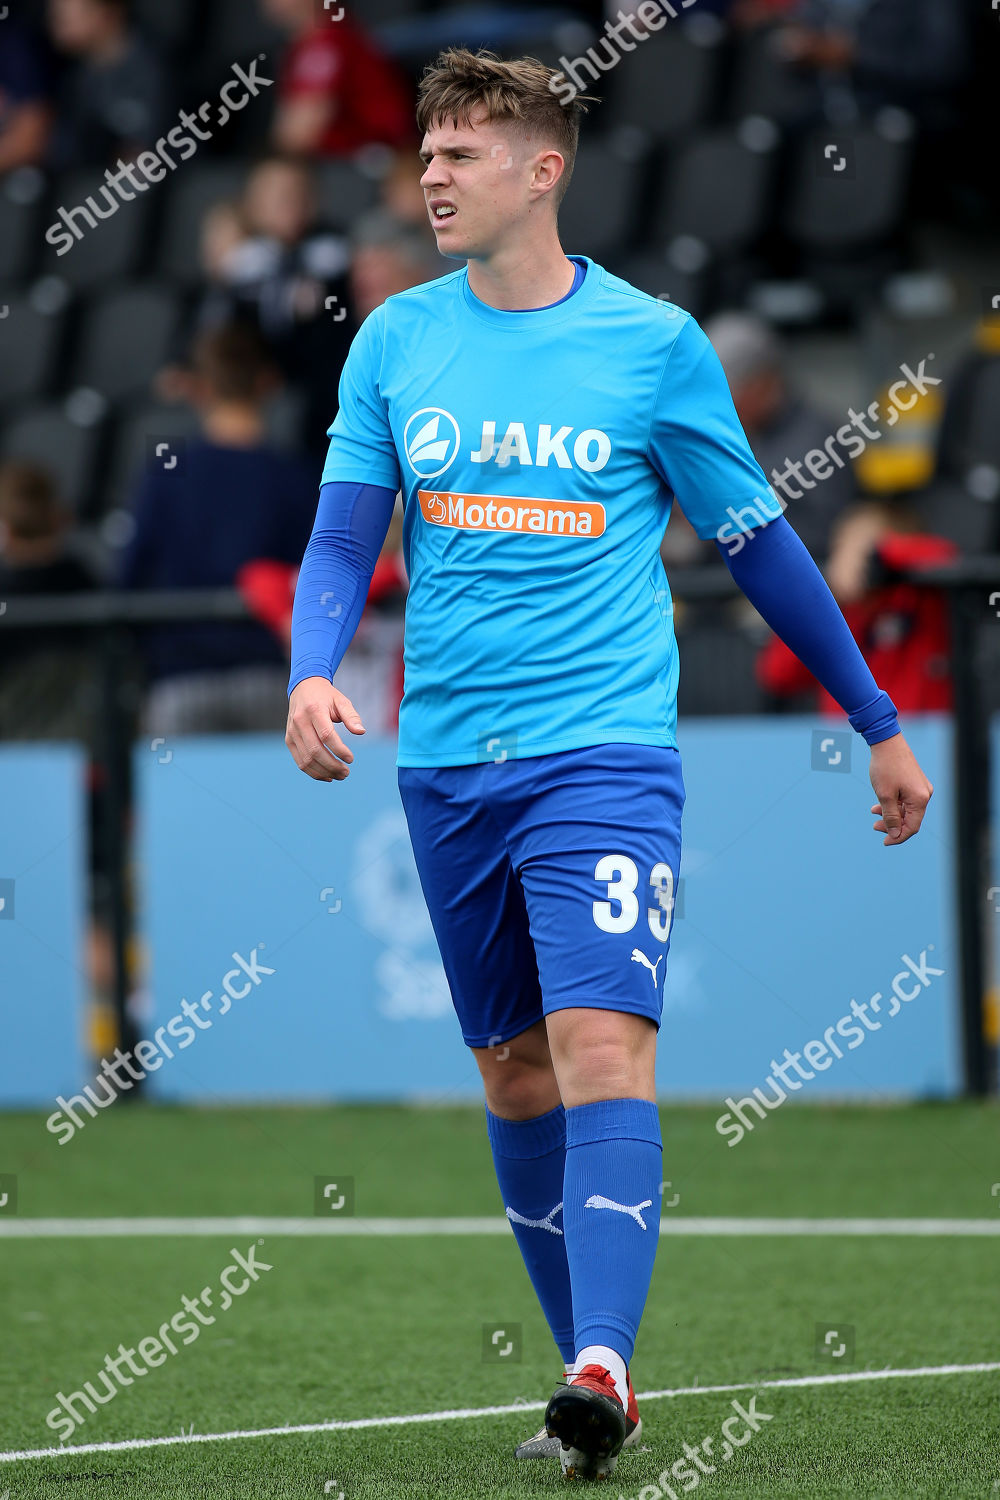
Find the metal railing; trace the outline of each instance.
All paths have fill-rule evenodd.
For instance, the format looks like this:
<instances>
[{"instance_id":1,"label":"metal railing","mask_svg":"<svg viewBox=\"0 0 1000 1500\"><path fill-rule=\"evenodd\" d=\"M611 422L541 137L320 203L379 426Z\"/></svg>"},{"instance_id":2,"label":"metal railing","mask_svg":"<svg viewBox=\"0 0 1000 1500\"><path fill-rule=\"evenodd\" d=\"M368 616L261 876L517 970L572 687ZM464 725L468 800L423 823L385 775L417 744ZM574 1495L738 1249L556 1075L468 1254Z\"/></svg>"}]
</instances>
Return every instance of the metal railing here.
<instances>
[{"instance_id":1,"label":"metal railing","mask_svg":"<svg viewBox=\"0 0 1000 1500\"><path fill-rule=\"evenodd\" d=\"M950 599L954 696L954 837L956 856L956 918L960 949L963 1076L966 1092L980 1097L997 1089L997 1048L988 1028L994 981L991 918L985 897L993 882L989 703L976 671L978 635L989 621L1000 631L1000 557L990 555L912 574L911 582L944 590ZM99 591L71 595L14 597L6 601L0 617L0 646L6 633L61 630L87 633L100 660L100 730L94 756L107 793L102 800L103 838L108 864L108 890L114 973L113 1004L124 1048L136 1041L127 1008L129 919L128 870L129 760L134 718L121 693L136 631L145 626L251 620L241 595L232 589L142 591L136 592ZM726 568L671 569L670 582L673 599L692 603L741 597Z\"/></svg>"}]
</instances>

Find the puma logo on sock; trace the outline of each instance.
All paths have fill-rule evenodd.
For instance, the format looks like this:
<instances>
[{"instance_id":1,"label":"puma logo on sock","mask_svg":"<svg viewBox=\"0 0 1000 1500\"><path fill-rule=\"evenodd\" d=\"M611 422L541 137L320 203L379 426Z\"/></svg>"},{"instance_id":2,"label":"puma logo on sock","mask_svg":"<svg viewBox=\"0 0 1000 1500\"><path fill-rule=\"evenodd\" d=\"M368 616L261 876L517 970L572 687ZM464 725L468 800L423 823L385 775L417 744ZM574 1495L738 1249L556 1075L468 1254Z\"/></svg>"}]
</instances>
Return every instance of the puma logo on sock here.
<instances>
[{"instance_id":1,"label":"puma logo on sock","mask_svg":"<svg viewBox=\"0 0 1000 1500\"><path fill-rule=\"evenodd\" d=\"M641 1215L640 1210L652 1206L652 1200L646 1200L634 1206L624 1205L599 1194L593 1194L585 1201L584 1208L608 1209L626 1214L634 1219L645 1232L647 1226Z\"/></svg>"},{"instance_id":2,"label":"puma logo on sock","mask_svg":"<svg viewBox=\"0 0 1000 1500\"><path fill-rule=\"evenodd\" d=\"M507 1216L510 1221L528 1227L539 1228L556 1235L562 1236L563 1231L555 1227L551 1221L554 1217L564 1207L561 1201L542 1219L532 1219L524 1217L508 1206L505 1210Z\"/></svg>"}]
</instances>

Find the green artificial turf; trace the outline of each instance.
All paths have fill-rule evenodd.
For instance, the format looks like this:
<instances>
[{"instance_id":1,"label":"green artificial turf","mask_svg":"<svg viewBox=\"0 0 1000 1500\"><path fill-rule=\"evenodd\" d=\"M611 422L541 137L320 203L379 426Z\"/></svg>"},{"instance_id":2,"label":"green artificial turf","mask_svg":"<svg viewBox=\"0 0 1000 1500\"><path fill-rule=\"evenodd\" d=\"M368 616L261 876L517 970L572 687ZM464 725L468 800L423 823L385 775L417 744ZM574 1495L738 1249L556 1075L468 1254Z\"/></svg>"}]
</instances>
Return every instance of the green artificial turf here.
<instances>
[{"instance_id":1,"label":"green artificial turf","mask_svg":"<svg viewBox=\"0 0 1000 1500\"><path fill-rule=\"evenodd\" d=\"M266 1234L254 1253L269 1269L179 1353L119 1393L75 1432L71 1444L196 1432L211 1433L545 1401L561 1368L511 1237L297 1238ZM1000 1360L1000 1242L995 1238L663 1237L632 1371L637 1391L699 1389L642 1403L643 1449L624 1456L604 1495L656 1500L657 1476L718 1428L754 1391L704 1393L705 1386ZM19 1216L312 1215L314 1175L354 1175L360 1216L498 1215L501 1211L479 1110L372 1108L208 1112L116 1106L61 1148L35 1115L0 1118L0 1168L18 1174ZM995 1107L959 1104L878 1109L786 1107L733 1150L714 1132L714 1109L664 1108L665 1169L678 1215L964 1217L1000 1216L1000 1115ZM505 1415L54 1457L0 1464L0 1496L187 1496L501 1497L563 1493L557 1463L515 1464L512 1445L540 1424L541 1408ZM697 1487L704 1496L988 1496L1000 1493L1000 1372L757 1390L756 1406L773 1420ZM0 1239L0 1452L58 1445L44 1419L56 1396L95 1378L106 1354L151 1335L202 1287L216 1288L233 1247L248 1255L250 1235L199 1238ZM520 1349L505 1363L483 1360L483 1328L519 1326ZM853 1347L835 1363L821 1344L825 1327L853 1337Z\"/></svg>"}]
</instances>

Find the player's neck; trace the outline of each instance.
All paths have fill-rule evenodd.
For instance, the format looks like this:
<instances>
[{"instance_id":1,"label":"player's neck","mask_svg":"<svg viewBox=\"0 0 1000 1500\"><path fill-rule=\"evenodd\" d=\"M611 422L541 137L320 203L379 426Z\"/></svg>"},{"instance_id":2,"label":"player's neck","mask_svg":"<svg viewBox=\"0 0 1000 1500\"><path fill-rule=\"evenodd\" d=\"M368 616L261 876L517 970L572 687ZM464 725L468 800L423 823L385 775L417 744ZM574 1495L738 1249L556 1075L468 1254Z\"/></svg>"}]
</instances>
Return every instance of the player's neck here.
<instances>
[{"instance_id":1,"label":"player's neck","mask_svg":"<svg viewBox=\"0 0 1000 1500\"><path fill-rule=\"evenodd\" d=\"M540 251L534 246L503 252L484 259L470 259L468 263L468 280L471 291L484 303L499 310L523 310L547 307L565 297L573 284L575 269L555 238Z\"/></svg>"}]
</instances>

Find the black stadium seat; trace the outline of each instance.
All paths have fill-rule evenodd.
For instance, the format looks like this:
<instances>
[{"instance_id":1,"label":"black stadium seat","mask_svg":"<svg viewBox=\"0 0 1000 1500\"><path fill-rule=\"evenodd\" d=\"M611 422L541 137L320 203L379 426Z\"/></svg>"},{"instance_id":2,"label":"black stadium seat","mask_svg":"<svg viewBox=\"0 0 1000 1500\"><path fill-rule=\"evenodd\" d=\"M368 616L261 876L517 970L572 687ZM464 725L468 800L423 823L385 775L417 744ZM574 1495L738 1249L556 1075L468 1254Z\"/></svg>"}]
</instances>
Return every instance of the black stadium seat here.
<instances>
[{"instance_id":1,"label":"black stadium seat","mask_svg":"<svg viewBox=\"0 0 1000 1500\"><path fill-rule=\"evenodd\" d=\"M776 30L768 28L740 41L728 98L728 114L731 119L739 120L749 116L763 116L783 125L793 125L809 118L817 107L816 85L809 74L788 63L778 50Z\"/></svg>"},{"instance_id":2,"label":"black stadium seat","mask_svg":"<svg viewBox=\"0 0 1000 1500\"><path fill-rule=\"evenodd\" d=\"M157 273L187 283L197 283L201 278L199 244L202 222L208 209L220 200L239 195L246 179L248 164L245 160L202 161L195 159L183 166L165 186L168 195L165 205L163 230L156 259Z\"/></svg>"},{"instance_id":3,"label":"black stadium seat","mask_svg":"<svg viewBox=\"0 0 1000 1500\"><path fill-rule=\"evenodd\" d=\"M73 287L84 288L132 274L139 268L144 250L154 195L162 190L163 184L152 184L143 192L124 186L133 196L131 201L121 199L106 183L102 172L91 168L62 174L54 183L48 202L47 227L58 225L62 233L57 244L45 241L40 268L44 273L57 275ZM76 238L59 214L60 208L68 215L80 236ZM93 198L97 209L110 216L102 218L86 205L89 197Z\"/></svg>"},{"instance_id":4,"label":"black stadium seat","mask_svg":"<svg viewBox=\"0 0 1000 1500\"><path fill-rule=\"evenodd\" d=\"M0 404L16 400L39 397L48 391L53 376L65 326L64 309L45 311L29 293L0 290Z\"/></svg>"},{"instance_id":5,"label":"black stadium seat","mask_svg":"<svg viewBox=\"0 0 1000 1500\"><path fill-rule=\"evenodd\" d=\"M361 172L351 161L331 161L315 163L314 168L318 205L322 220L333 228L344 231L349 230L357 217L373 206L378 198L378 188L373 178Z\"/></svg>"},{"instance_id":6,"label":"black stadium seat","mask_svg":"<svg viewBox=\"0 0 1000 1500\"><path fill-rule=\"evenodd\" d=\"M915 499L927 529L952 539L969 555L1000 550L1000 358L977 354L966 358L950 376L946 389L951 389L939 443L939 477Z\"/></svg>"},{"instance_id":7,"label":"black stadium seat","mask_svg":"<svg viewBox=\"0 0 1000 1500\"><path fill-rule=\"evenodd\" d=\"M1000 357L978 360L975 367L963 381L960 407L949 427L948 450L941 455L948 471L965 477L978 466L989 466L1000 470Z\"/></svg>"},{"instance_id":8,"label":"black stadium seat","mask_svg":"<svg viewBox=\"0 0 1000 1500\"><path fill-rule=\"evenodd\" d=\"M1000 541L1000 498L989 499L975 497L964 485L943 481L934 483L914 498L914 507L921 520L922 527L928 532L952 540L968 557L995 550ZM1000 483L1000 469L995 476Z\"/></svg>"},{"instance_id":9,"label":"black stadium seat","mask_svg":"<svg viewBox=\"0 0 1000 1500\"><path fill-rule=\"evenodd\" d=\"M677 641L680 664L678 712L682 720L689 716L759 713L763 709L762 693L755 679L754 668L759 646L745 631L721 622L717 625L699 624L686 629L678 628Z\"/></svg>"},{"instance_id":10,"label":"black stadium seat","mask_svg":"<svg viewBox=\"0 0 1000 1500\"><path fill-rule=\"evenodd\" d=\"M93 388L111 403L146 391L152 378L168 358L172 336L178 320L179 298L171 288L149 283L133 285L103 293L91 301L84 311L76 355L72 365L71 386Z\"/></svg>"},{"instance_id":11,"label":"black stadium seat","mask_svg":"<svg viewBox=\"0 0 1000 1500\"><path fill-rule=\"evenodd\" d=\"M581 143L577 155L571 188L560 207L559 220L561 240L568 253L586 254L599 261L629 247L636 229L641 181L644 168L645 148L638 132L621 130L602 138Z\"/></svg>"},{"instance_id":12,"label":"black stadium seat","mask_svg":"<svg viewBox=\"0 0 1000 1500\"><path fill-rule=\"evenodd\" d=\"M591 43L595 34L590 25L565 5L521 3L513 5L461 3L420 3L416 0L365 0L354 12L366 27L373 30L381 48L415 76L443 49L454 45L473 49L486 46L506 58L532 55L550 67L558 67L565 52L574 57Z\"/></svg>"},{"instance_id":13,"label":"black stadium seat","mask_svg":"<svg viewBox=\"0 0 1000 1500\"><path fill-rule=\"evenodd\" d=\"M204 16L205 7L196 0L170 0L169 5L160 0L134 0L134 12L140 31L158 50L165 49L168 53L181 54L189 52L197 40Z\"/></svg>"},{"instance_id":14,"label":"black stadium seat","mask_svg":"<svg viewBox=\"0 0 1000 1500\"><path fill-rule=\"evenodd\" d=\"M100 441L99 424L82 425L69 417L63 404L37 404L24 409L12 421L5 423L0 438L0 452L4 458L28 459L48 469L55 477L60 494L68 506L79 514L87 504L92 489Z\"/></svg>"},{"instance_id":15,"label":"black stadium seat","mask_svg":"<svg viewBox=\"0 0 1000 1500\"><path fill-rule=\"evenodd\" d=\"M369 31L377 31L379 27L399 21L407 21L419 16L423 8L422 0L364 0L363 23Z\"/></svg>"},{"instance_id":16,"label":"black stadium seat","mask_svg":"<svg viewBox=\"0 0 1000 1500\"><path fill-rule=\"evenodd\" d=\"M749 131L715 130L696 136L679 149L666 165L654 195L655 206L650 232L654 242L668 245L682 235L700 243L713 261L744 252L761 234L769 221L775 172L777 137L766 129L758 141Z\"/></svg>"},{"instance_id":17,"label":"black stadium seat","mask_svg":"<svg viewBox=\"0 0 1000 1500\"><path fill-rule=\"evenodd\" d=\"M266 18L263 5L257 0L212 0L203 51L212 68L218 72L218 85L223 83L227 69L235 62L263 52L269 65L275 68L287 44L287 36ZM277 75L262 65L260 71L266 77L273 78ZM364 9L363 5L351 8L360 16ZM320 0L316 0L317 13L322 9Z\"/></svg>"},{"instance_id":18,"label":"black stadium seat","mask_svg":"<svg viewBox=\"0 0 1000 1500\"><path fill-rule=\"evenodd\" d=\"M913 143L906 116L899 111L887 112L884 123L868 124L847 132L828 125L805 133L797 147L790 186L783 213L783 225L793 242L810 253L841 255L887 241L898 227L906 205Z\"/></svg>"},{"instance_id":19,"label":"black stadium seat","mask_svg":"<svg viewBox=\"0 0 1000 1500\"><path fill-rule=\"evenodd\" d=\"M6 284L37 273L44 224L42 217L44 190L44 178L33 168L6 174L0 181L0 283Z\"/></svg>"},{"instance_id":20,"label":"black stadium seat","mask_svg":"<svg viewBox=\"0 0 1000 1500\"><path fill-rule=\"evenodd\" d=\"M701 275L680 271L670 263L664 252L646 251L616 261L609 269L639 289L660 300L679 307L698 318L702 315L705 302L705 281Z\"/></svg>"},{"instance_id":21,"label":"black stadium seat","mask_svg":"<svg viewBox=\"0 0 1000 1500\"><path fill-rule=\"evenodd\" d=\"M654 142L671 141L704 124L713 109L718 75L721 28L674 25L648 37L630 53L626 53L608 75L606 103L599 112L605 124L614 126L625 125L641 128ZM603 85L595 85L594 92L603 93Z\"/></svg>"}]
</instances>

